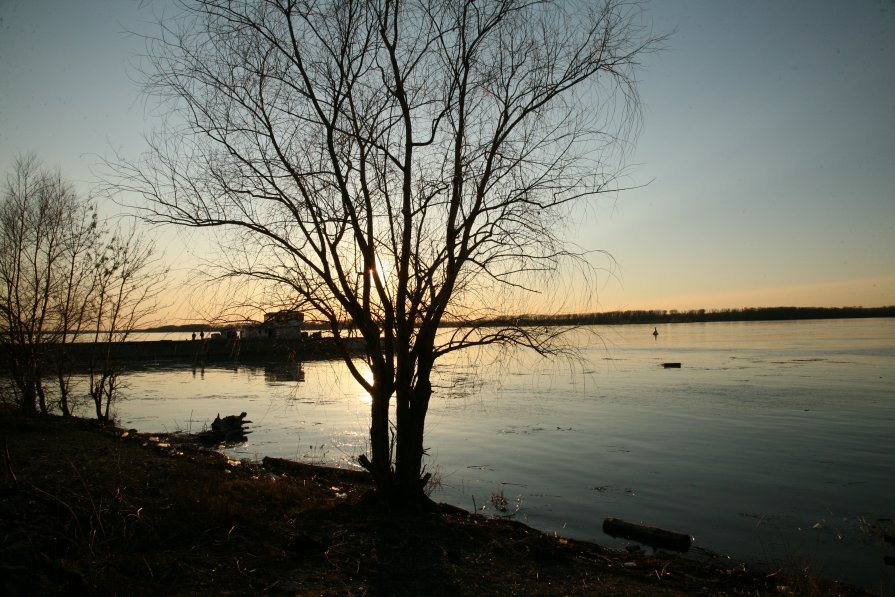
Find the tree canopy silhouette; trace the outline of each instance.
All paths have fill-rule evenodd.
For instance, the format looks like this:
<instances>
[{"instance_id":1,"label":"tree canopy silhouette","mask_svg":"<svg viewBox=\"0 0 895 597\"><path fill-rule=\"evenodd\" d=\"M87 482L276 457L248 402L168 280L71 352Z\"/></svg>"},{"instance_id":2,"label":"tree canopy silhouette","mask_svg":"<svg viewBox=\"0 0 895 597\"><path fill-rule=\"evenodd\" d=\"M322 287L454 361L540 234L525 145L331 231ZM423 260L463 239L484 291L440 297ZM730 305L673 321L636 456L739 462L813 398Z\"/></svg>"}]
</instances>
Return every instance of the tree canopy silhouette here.
<instances>
[{"instance_id":1,"label":"tree canopy silhouette","mask_svg":"<svg viewBox=\"0 0 895 597\"><path fill-rule=\"evenodd\" d=\"M69 417L82 402L70 386L76 363L88 373L89 394L98 419L109 421L113 402L118 395L120 366L113 348L153 315L168 270L160 266L153 244L135 230L99 217L97 203L92 197L79 195L60 173L44 168L35 156L17 157L0 192L0 363L10 370L12 400L26 414L46 414L54 410ZM52 400L52 387L46 381L55 376L57 399Z\"/></svg>"},{"instance_id":2,"label":"tree canopy silhouette","mask_svg":"<svg viewBox=\"0 0 895 597\"><path fill-rule=\"evenodd\" d=\"M642 26L640 7L627 1L443 0L185 0L182 14L164 23L157 38L150 39L146 73L149 89L165 101L172 119L152 137L146 159L118 165L124 186L145 196L150 221L213 229L224 250L219 264L226 275L257 280L287 297L287 302L327 321L336 340L359 335L365 348L359 360L345 352L347 367L371 397L370 454L360 457L381 492L410 504L422 502L425 419L432 393L431 374L438 357L466 347L495 343L520 345L550 353L557 330L509 324L486 328L479 325L501 291L526 292L568 258L580 256L566 242L560 222L574 204L617 189L617 145L635 130L638 110L634 73L642 55L655 49L658 39Z\"/></svg>"}]
</instances>

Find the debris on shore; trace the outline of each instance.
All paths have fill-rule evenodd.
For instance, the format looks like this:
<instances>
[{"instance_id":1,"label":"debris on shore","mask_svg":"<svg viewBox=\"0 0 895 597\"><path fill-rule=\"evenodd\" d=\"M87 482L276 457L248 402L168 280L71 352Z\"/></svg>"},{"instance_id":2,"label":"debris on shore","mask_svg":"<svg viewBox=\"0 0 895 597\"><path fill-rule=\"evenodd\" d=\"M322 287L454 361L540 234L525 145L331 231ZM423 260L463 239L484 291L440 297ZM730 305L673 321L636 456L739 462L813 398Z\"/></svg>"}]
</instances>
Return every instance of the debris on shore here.
<instances>
[{"instance_id":1,"label":"debris on shore","mask_svg":"<svg viewBox=\"0 0 895 597\"><path fill-rule=\"evenodd\" d=\"M219 412L211 425L211 428L198 433L196 437L199 442L205 445L216 445L230 443L238 443L247 441L247 435L252 432L244 426L252 421L246 419L247 413L243 412L239 415L229 415L221 419Z\"/></svg>"}]
</instances>

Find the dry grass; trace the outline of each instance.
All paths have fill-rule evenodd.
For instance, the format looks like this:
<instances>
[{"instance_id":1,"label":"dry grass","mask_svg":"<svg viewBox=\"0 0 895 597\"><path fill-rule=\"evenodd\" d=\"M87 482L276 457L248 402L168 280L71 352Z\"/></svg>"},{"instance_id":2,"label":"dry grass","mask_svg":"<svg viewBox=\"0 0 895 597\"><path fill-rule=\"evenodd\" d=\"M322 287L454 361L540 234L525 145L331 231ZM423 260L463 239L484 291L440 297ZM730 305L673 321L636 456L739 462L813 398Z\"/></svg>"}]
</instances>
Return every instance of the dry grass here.
<instances>
[{"instance_id":1,"label":"dry grass","mask_svg":"<svg viewBox=\"0 0 895 597\"><path fill-rule=\"evenodd\" d=\"M268 461L266 466L234 463L217 454L87 422L49 417L31 419L0 415L0 432L7 441L9 457L0 486L0 594L195 595L753 595L791 594L790 584L775 575L711 565L677 557L605 550L597 545L548 536L512 521L488 518L445 507L435 514L413 515L387 510L372 498L364 475L332 469ZM811 581L812 595L861 595L859 590Z\"/></svg>"}]
</instances>

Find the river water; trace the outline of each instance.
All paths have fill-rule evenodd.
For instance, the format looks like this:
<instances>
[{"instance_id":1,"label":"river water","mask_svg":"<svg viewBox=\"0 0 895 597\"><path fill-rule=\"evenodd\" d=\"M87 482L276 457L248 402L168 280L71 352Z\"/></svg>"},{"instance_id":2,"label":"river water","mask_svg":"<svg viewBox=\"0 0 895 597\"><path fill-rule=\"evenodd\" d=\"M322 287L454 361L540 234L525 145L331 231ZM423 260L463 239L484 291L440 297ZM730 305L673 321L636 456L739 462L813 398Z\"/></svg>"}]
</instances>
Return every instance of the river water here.
<instances>
[{"instance_id":1,"label":"river water","mask_svg":"<svg viewBox=\"0 0 895 597\"><path fill-rule=\"evenodd\" d=\"M660 325L655 339L652 325L601 326L575 333L569 340L581 349L578 360L550 361L529 353L486 351L457 358L441 368L427 423L427 465L438 481L433 498L466 508L513 517L542 530L613 546L626 545L601 533L603 519L614 517L689 533L697 556L708 554L855 583L882 595L895 594L895 568L884 565L884 556L895 556L895 546L883 542L881 532L895 532L895 318L814 321L684 324ZM151 369L127 375L125 394L116 411L121 424L144 431L199 431L216 416L247 411L253 431L247 443L229 450L233 457L256 459L269 455L348 467L366 450L369 400L340 363L319 361L286 368ZM681 368L663 368L665 362L681 362Z\"/></svg>"}]
</instances>

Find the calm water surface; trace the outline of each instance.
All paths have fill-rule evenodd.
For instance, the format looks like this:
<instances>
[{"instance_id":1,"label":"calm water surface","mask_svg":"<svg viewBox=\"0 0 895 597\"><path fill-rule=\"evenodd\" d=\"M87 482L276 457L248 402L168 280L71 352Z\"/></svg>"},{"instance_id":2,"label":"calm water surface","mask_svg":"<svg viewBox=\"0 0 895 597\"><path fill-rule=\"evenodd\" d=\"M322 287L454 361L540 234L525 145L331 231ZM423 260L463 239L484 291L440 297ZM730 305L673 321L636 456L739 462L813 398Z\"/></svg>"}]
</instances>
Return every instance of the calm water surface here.
<instances>
[{"instance_id":1,"label":"calm water surface","mask_svg":"<svg viewBox=\"0 0 895 597\"><path fill-rule=\"evenodd\" d=\"M434 499L499 515L490 497L503 494L514 517L540 529L613 546L625 545L602 534L602 519L611 516L689 533L695 537L694 548L772 567L782 566L859 584L883 595L895 594L895 568L883 564L884 555L895 556L895 546L884 544L875 529L895 524L895 326L893 319L687 324L660 326L657 340L651 334L653 326L600 326L571 338L583 351L579 362L548 361L531 354L486 352L444 364L427 423L428 468L441 480ZM118 405L120 423L145 431L199 431L216 416L247 411L253 423L249 442L230 451L236 457L256 459L269 455L351 467L367 446L369 400L338 362L309 362L301 367L147 371L128 375L127 399ZM681 362L681 369L664 369L662 362Z\"/></svg>"}]
</instances>

